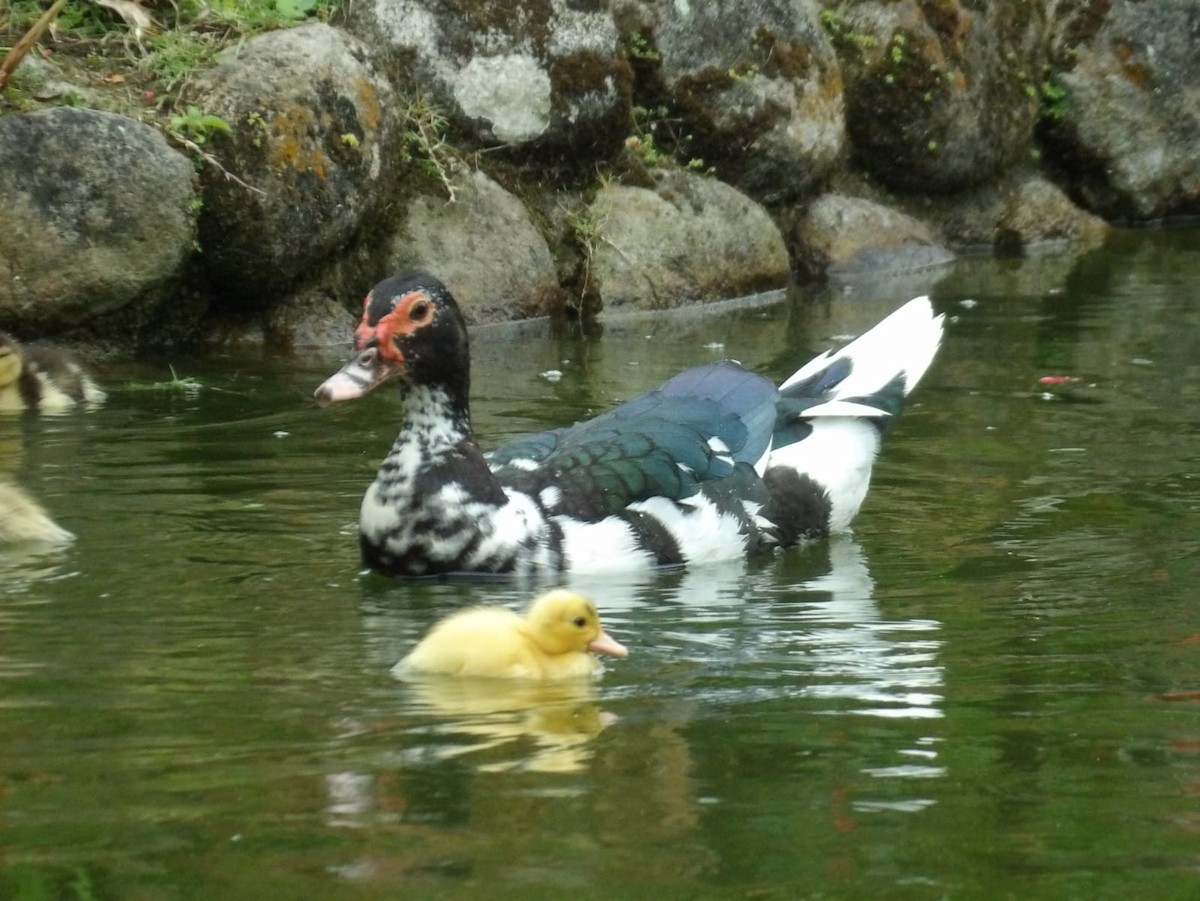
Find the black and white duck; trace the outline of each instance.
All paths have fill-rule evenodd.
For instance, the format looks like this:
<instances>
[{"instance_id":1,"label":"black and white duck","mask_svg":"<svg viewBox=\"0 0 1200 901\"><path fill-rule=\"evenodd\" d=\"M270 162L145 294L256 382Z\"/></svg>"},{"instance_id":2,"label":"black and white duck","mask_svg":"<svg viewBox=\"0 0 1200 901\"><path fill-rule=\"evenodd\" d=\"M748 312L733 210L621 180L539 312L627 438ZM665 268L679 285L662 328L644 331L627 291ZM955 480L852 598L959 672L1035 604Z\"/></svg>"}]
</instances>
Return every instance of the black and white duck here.
<instances>
[{"instance_id":1,"label":"black and white duck","mask_svg":"<svg viewBox=\"0 0 1200 901\"><path fill-rule=\"evenodd\" d=\"M78 405L94 405L102 403L106 396L78 362L66 351L46 345L23 346L7 334L0 332L0 413L26 410L52 412L62 411Z\"/></svg>"},{"instance_id":2,"label":"black and white duck","mask_svg":"<svg viewBox=\"0 0 1200 901\"><path fill-rule=\"evenodd\" d=\"M397 379L404 400L400 432L363 501L359 525L364 564L384 573L411 576L458 573L610 572L730 559L847 529L862 504L882 437L931 363L941 342L943 324L926 297L914 298L843 349L822 353L779 385L730 361L699 365L594 419L512 441L484 454L473 435L469 409L470 360L465 322L448 288L428 273L410 270L380 282L368 293L355 337L356 356L314 392L321 405L362 396L391 378Z\"/></svg>"}]
</instances>

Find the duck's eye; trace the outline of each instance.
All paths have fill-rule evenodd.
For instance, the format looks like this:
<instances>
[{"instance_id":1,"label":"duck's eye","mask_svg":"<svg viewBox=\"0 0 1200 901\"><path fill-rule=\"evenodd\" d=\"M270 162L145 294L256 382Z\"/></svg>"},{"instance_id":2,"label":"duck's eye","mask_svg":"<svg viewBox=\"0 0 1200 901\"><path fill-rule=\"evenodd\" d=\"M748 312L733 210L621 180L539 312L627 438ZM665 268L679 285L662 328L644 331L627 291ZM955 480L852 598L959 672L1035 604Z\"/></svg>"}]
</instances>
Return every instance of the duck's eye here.
<instances>
[{"instance_id":1,"label":"duck's eye","mask_svg":"<svg viewBox=\"0 0 1200 901\"><path fill-rule=\"evenodd\" d=\"M428 302L424 301L418 301L411 306L410 311L410 319L415 322L419 322L424 320L428 317L430 310L430 306Z\"/></svg>"},{"instance_id":2,"label":"duck's eye","mask_svg":"<svg viewBox=\"0 0 1200 901\"><path fill-rule=\"evenodd\" d=\"M581 628L586 625L586 618L582 616L578 616L573 619L573 623L576 627Z\"/></svg>"}]
</instances>

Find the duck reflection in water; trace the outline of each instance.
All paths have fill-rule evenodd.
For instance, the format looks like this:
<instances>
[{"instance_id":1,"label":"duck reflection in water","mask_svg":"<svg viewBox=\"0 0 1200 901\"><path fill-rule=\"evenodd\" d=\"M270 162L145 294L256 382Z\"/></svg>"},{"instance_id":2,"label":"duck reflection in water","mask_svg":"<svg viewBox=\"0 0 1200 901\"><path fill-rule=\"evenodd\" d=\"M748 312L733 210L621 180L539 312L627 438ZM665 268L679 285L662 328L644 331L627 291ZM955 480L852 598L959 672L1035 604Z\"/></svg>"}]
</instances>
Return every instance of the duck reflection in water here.
<instances>
[{"instance_id":1,"label":"duck reflection in water","mask_svg":"<svg viewBox=\"0 0 1200 901\"><path fill-rule=\"evenodd\" d=\"M58 571L63 550L73 543L76 536L57 524L38 502L17 485L0 480L0 580L9 588L52 576Z\"/></svg>"},{"instance_id":2,"label":"duck reflection in water","mask_svg":"<svg viewBox=\"0 0 1200 901\"><path fill-rule=\"evenodd\" d=\"M0 482L0 548L8 549L18 546L34 549L66 545L74 540L73 534L55 523L38 502L15 484Z\"/></svg>"},{"instance_id":3,"label":"duck reflection in water","mask_svg":"<svg viewBox=\"0 0 1200 901\"><path fill-rule=\"evenodd\" d=\"M570 773L584 770L591 758L589 743L617 718L599 708L596 687L591 681L575 680L532 682L471 678L454 678L427 676L407 681L409 710L432 718L419 727L425 739L406 754L409 763L442 761L470 754L480 772L520 771Z\"/></svg>"}]
</instances>

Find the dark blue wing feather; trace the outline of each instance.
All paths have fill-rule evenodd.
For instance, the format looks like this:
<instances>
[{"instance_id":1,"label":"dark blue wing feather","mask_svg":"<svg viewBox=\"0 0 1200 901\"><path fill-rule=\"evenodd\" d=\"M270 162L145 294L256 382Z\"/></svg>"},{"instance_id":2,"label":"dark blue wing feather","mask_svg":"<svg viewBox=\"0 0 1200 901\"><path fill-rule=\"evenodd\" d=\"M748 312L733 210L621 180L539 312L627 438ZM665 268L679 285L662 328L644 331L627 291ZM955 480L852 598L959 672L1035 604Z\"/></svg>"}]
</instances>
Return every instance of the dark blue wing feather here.
<instances>
[{"instance_id":1,"label":"dark blue wing feather","mask_svg":"<svg viewBox=\"0 0 1200 901\"><path fill-rule=\"evenodd\" d=\"M782 392L783 397L811 399L813 403L825 402L831 394L853 371L853 363L851 357L840 357L808 378L787 386Z\"/></svg>"},{"instance_id":2,"label":"dark blue wing feather","mask_svg":"<svg viewBox=\"0 0 1200 901\"><path fill-rule=\"evenodd\" d=\"M567 432L568 428L563 427L511 440L485 455L488 463L493 471L516 461L528 461L528 463L538 463L546 459L557 447L562 435Z\"/></svg>"},{"instance_id":3,"label":"dark blue wing feather","mask_svg":"<svg viewBox=\"0 0 1200 901\"><path fill-rule=\"evenodd\" d=\"M753 465L769 448L779 390L769 380L728 361L688 369L662 385L586 422L508 442L488 455L487 460L503 484L539 497L546 488L557 489L560 506L578 516L591 519L618 513L629 504L658 495L679 501L696 493L702 486L731 476L737 463Z\"/></svg>"}]
</instances>

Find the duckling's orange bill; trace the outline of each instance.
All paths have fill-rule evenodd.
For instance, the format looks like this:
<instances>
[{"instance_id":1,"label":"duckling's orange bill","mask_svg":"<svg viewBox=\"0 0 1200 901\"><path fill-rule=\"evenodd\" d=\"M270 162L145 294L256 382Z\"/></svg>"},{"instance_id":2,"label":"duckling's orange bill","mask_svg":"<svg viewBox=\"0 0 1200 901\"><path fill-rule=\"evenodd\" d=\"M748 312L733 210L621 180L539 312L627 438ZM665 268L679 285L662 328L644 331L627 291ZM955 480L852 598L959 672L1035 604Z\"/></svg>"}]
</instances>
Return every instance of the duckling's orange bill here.
<instances>
[{"instance_id":1,"label":"duckling's orange bill","mask_svg":"<svg viewBox=\"0 0 1200 901\"><path fill-rule=\"evenodd\" d=\"M587 646L588 651L595 653L604 653L619 657L625 657L629 654L627 648L607 634L606 632L602 632L599 636L590 642Z\"/></svg>"}]
</instances>

